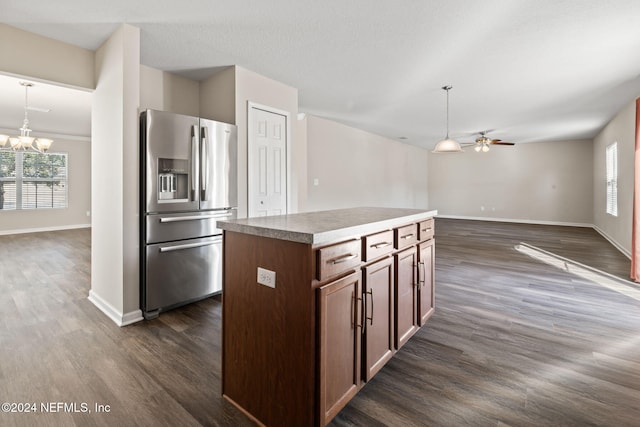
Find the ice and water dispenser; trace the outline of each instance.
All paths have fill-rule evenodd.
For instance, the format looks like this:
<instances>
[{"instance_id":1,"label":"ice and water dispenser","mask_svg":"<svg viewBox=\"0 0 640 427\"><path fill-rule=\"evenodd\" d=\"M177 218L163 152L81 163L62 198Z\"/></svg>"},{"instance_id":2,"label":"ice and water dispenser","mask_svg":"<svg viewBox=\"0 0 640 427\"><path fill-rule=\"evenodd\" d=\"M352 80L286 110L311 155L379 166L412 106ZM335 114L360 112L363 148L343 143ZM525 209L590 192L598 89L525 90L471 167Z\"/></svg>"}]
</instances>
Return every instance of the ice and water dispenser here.
<instances>
[{"instance_id":1,"label":"ice and water dispenser","mask_svg":"<svg viewBox=\"0 0 640 427\"><path fill-rule=\"evenodd\" d=\"M176 159L158 158L158 202L167 202L188 201L189 197L189 162L185 159Z\"/></svg>"}]
</instances>

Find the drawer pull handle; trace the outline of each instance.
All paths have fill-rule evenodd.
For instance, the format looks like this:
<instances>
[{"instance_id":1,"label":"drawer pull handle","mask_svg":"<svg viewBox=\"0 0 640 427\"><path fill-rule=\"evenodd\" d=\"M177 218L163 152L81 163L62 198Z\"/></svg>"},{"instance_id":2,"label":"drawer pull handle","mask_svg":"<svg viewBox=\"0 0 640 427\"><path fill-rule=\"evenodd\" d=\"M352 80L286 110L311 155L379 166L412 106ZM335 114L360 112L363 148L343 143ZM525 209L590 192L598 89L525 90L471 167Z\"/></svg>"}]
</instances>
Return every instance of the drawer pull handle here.
<instances>
[{"instance_id":1,"label":"drawer pull handle","mask_svg":"<svg viewBox=\"0 0 640 427\"><path fill-rule=\"evenodd\" d=\"M390 242L382 242L377 244L371 245L372 248L379 249L392 245L391 244Z\"/></svg>"},{"instance_id":2,"label":"drawer pull handle","mask_svg":"<svg viewBox=\"0 0 640 427\"><path fill-rule=\"evenodd\" d=\"M176 217L167 217L159 218L159 223L165 223L178 222L194 220L202 220L218 218L223 218L228 217L233 215L230 213L223 213L225 214L203 215L186 216Z\"/></svg>"},{"instance_id":3,"label":"drawer pull handle","mask_svg":"<svg viewBox=\"0 0 640 427\"><path fill-rule=\"evenodd\" d=\"M197 243L184 244L175 246L160 247L158 252L163 253L181 250L201 247L213 245L221 242L221 239L219 240L207 242Z\"/></svg>"},{"instance_id":4,"label":"drawer pull handle","mask_svg":"<svg viewBox=\"0 0 640 427\"><path fill-rule=\"evenodd\" d=\"M421 231L430 231L433 229L431 228L426 228Z\"/></svg>"},{"instance_id":5,"label":"drawer pull handle","mask_svg":"<svg viewBox=\"0 0 640 427\"><path fill-rule=\"evenodd\" d=\"M347 261L351 260L357 257L359 255L357 254L348 254L341 257L337 258L332 261L333 264L338 264L343 263Z\"/></svg>"},{"instance_id":6,"label":"drawer pull handle","mask_svg":"<svg viewBox=\"0 0 640 427\"><path fill-rule=\"evenodd\" d=\"M410 239L414 237L416 235L413 233L409 234L406 235L402 236L401 235L401 239Z\"/></svg>"}]
</instances>

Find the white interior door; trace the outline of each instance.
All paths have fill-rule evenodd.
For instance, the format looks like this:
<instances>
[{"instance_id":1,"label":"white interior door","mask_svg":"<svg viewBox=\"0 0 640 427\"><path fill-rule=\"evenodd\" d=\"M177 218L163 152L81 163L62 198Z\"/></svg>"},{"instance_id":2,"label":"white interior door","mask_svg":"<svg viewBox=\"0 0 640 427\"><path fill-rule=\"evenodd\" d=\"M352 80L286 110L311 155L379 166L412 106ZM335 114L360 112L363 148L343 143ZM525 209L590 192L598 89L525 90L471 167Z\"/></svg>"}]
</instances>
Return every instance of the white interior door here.
<instances>
[{"instance_id":1,"label":"white interior door","mask_svg":"<svg viewBox=\"0 0 640 427\"><path fill-rule=\"evenodd\" d=\"M264 109L250 104L248 118L248 217L259 216L287 214L287 142L288 136L287 115Z\"/></svg>"}]
</instances>

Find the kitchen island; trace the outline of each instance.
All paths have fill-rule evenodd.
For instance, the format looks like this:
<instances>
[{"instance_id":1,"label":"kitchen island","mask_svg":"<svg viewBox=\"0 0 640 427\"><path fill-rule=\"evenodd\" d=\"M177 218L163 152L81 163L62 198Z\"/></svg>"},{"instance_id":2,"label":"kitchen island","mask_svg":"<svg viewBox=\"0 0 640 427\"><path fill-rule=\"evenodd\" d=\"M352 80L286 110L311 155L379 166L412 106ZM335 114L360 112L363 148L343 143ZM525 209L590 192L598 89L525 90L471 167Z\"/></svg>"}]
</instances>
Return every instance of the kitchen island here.
<instances>
[{"instance_id":1,"label":"kitchen island","mask_svg":"<svg viewBox=\"0 0 640 427\"><path fill-rule=\"evenodd\" d=\"M223 231L223 283L222 394L259 425L273 426L325 426L434 313L434 210L387 208L353 208L327 211L223 221L216 223Z\"/></svg>"}]
</instances>

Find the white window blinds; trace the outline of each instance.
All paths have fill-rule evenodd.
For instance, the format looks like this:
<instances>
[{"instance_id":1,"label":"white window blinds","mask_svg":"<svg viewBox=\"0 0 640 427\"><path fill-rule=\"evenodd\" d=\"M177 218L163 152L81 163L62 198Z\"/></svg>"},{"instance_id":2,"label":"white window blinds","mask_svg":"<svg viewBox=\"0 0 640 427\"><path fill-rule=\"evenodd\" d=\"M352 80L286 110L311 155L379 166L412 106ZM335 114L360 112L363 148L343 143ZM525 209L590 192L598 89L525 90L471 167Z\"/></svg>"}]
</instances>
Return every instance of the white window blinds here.
<instances>
[{"instance_id":1,"label":"white window blinds","mask_svg":"<svg viewBox=\"0 0 640 427\"><path fill-rule=\"evenodd\" d=\"M23 209L64 208L68 206L68 197L67 188L68 180L67 153L44 153L1 151L0 156L0 209L6 210Z\"/></svg>"}]
</instances>

